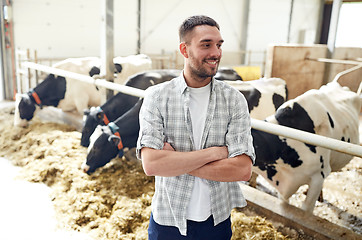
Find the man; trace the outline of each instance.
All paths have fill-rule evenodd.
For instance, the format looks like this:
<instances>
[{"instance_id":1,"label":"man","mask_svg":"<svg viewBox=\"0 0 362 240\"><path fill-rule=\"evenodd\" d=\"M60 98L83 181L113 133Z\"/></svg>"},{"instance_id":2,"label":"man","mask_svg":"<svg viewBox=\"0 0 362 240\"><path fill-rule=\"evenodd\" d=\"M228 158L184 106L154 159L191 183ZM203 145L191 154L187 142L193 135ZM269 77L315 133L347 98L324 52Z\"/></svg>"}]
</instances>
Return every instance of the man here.
<instances>
[{"instance_id":1,"label":"man","mask_svg":"<svg viewBox=\"0 0 362 240\"><path fill-rule=\"evenodd\" d=\"M230 239L232 235L230 217L232 208L245 206L246 202L236 181L246 181L250 178L252 165L255 158L252 142L250 122L246 100L240 92L222 82L212 79L217 71L222 54L221 47L224 41L221 36L218 24L211 18L204 16L192 16L184 21L179 30L180 40L179 50L184 57L184 69L180 76L170 81L148 89L140 113L140 131L137 147L137 155L141 159L145 173L150 176L155 176L155 192L152 203L152 212L148 231L150 239L178 239L217 240Z\"/></svg>"}]
</instances>

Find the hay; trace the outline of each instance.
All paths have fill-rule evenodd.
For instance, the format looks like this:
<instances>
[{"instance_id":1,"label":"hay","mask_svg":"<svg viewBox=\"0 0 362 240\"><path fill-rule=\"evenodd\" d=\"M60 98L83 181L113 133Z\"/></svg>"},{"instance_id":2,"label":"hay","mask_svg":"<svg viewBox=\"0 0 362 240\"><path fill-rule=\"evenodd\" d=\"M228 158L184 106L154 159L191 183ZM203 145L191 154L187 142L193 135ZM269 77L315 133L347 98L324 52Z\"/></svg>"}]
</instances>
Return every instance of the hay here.
<instances>
[{"instance_id":1,"label":"hay","mask_svg":"<svg viewBox=\"0 0 362 240\"><path fill-rule=\"evenodd\" d=\"M82 172L79 168L82 162L86 157L86 148L80 146L81 133L68 126L54 123L43 123L35 118L29 127L25 128L14 127L12 118L11 109L2 109L0 116L0 156L8 158L15 165L22 167L22 177L33 182L43 182L52 188L52 198L60 227L87 232L96 239L120 239L129 240L147 239L147 230L151 207L151 202L154 190L154 178L145 175L139 162L116 158L90 176ZM233 239L287 239L273 227L271 223L260 217L248 217L242 213L233 210L232 215Z\"/></svg>"}]
</instances>

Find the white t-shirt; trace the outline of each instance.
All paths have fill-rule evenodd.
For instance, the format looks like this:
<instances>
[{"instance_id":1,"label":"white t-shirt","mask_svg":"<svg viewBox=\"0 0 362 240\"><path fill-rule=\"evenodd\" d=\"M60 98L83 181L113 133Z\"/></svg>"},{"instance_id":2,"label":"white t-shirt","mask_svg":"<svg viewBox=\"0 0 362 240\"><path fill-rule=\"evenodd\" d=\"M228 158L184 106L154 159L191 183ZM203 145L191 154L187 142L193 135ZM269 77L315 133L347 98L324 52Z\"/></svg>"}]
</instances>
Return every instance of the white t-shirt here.
<instances>
[{"instance_id":1,"label":"white t-shirt","mask_svg":"<svg viewBox=\"0 0 362 240\"><path fill-rule=\"evenodd\" d=\"M204 130L211 88L210 82L207 86L199 88L190 88L190 99L189 106L191 117L194 142L196 150L201 149L201 140ZM187 219L195 221L203 221L207 219L211 214L211 208L210 191L208 183L206 180L196 177L189 205L188 204L187 216L186 214Z\"/></svg>"}]
</instances>

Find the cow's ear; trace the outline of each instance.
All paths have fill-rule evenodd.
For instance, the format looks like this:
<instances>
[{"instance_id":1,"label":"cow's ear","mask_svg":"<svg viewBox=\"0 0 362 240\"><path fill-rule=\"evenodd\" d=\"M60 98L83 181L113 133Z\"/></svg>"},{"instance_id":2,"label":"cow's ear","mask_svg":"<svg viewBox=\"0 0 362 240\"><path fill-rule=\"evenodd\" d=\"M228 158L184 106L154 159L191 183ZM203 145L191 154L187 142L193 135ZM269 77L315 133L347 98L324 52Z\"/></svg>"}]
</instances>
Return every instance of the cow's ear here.
<instances>
[{"instance_id":1,"label":"cow's ear","mask_svg":"<svg viewBox=\"0 0 362 240\"><path fill-rule=\"evenodd\" d=\"M96 115L97 120L102 121L104 117L104 112L98 112Z\"/></svg>"},{"instance_id":2,"label":"cow's ear","mask_svg":"<svg viewBox=\"0 0 362 240\"><path fill-rule=\"evenodd\" d=\"M114 67L114 73L121 73L123 68L122 69L122 65L117 63L115 64L114 65L115 69Z\"/></svg>"},{"instance_id":3,"label":"cow's ear","mask_svg":"<svg viewBox=\"0 0 362 240\"><path fill-rule=\"evenodd\" d=\"M89 72L89 74L92 78L94 75L99 75L100 73L100 69L97 67L93 66Z\"/></svg>"},{"instance_id":4,"label":"cow's ear","mask_svg":"<svg viewBox=\"0 0 362 240\"><path fill-rule=\"evenodd\" d=\"M117 147L120 141L120 138L118 136L112 135L110 137L109 135L108 141L112 143Z\"/></svg>"},{"instance_id":5,"label":"cow's ear","mask_svg":"<svg viewBox=\"0 0 362 240\"><path fill-rule=\"evenodd\" d=\"M83 112L84 115L87 116L90 114L90 110L89 109L85 109Z\"/></svg>"}]
</instances>

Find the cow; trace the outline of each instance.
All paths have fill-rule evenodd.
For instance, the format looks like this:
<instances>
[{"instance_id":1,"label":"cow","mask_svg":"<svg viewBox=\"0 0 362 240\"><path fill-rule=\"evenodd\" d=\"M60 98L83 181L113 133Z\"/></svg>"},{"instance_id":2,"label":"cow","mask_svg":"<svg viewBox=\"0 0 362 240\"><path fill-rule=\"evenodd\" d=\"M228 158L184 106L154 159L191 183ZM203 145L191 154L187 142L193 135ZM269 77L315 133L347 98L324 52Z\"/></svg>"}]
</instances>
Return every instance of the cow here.
<instances>
[{"instance_id":1,"label":"cow","mask_svg":"<svg viewBox=\"0 0 362 240\"><path fill-rule=\"evenodd\" d=\"M66 78L49 74L42 82L25 94L16 94L15 112L14 125L25 127L34 116L38 110L44 106L52 106L57 107L66 112L75 112L82 116L84 110L91 106L99 106L102 101L102 92L96 86L70 78ZM146 55L132 55L128 57L118 57L114 58L114 67L116 76L115 82L122 82L131 74L151 68L151 61ZM53 67L60 69L85 75L94 76L99 75L100 71L101 61L99 57L85 57L83 58L69 58L53 65ZM142 64L138 64L134 59L138 59ZM127 64L127 58L132 59Z\"/></svg>"},{"instance_id":2,"label":"cow","mask_svg":"<svg viewBox=\"0 0 362 240\"><path fill-rule=\"evenodd\" d=\"M152 61L147 55L143 54L139 54L135 55L131 55L124 57L115 57L113 60L114 63L118 73L114 81L115 82L119 84L125 84L130 76L131 76L137 73L152 69Z\"/></svg>"},{"instance_id":3,"label":"cow","mask_svg":"<svg viewBox=\"0 0 362 240\"><path fill-rule=\"evenodd\" d=\"M315 203L322 189L324 180L332 171L337 171L347 164L352 158L352 156L321 147L308 144L295 140L252 129L253 142L256 154L256 159L253 171L265 178L279 193L280 197L286 201L297 191L299 187L305 184L309 186L306 198L301 208L309 212L313 211ZM361 107L361 100L357 94L351 91L346 87L341 87L336 81L323 86L319 90L314 89L308 91L294 99L288 101L283 104L277 109L276 113L266 118L265 121L271 123L285 126L355 144L359 144L359 115Z\"/></svg>"},{"instance_id":4,"label":"cow","mask_svg":"<svg viewBox=\"0 0 362 240\"><path fill-rule=\"evenodd\" d=\"M138 100L138 97L133 96L121 93L119 93L107 100L102 106L94 107L88 110L84 110L84 116L81 140L81 145L85 147L89 147L89 139L92 134L97 126L98 125L106 125L110 122L115 120L122 115L132 107L133 107ZM176 77L180 74L180 70L169 69L167 70L151 70L139 73L132 76L128 80L125 85L136 88L145 90L150 86L158 84L162 82L168 81Z\"/></svg>"},{"instance_id":5,"label":"cow","mask_svg":"<svg viewBox=\"0 0 362 240\"><path fill-rule=\"evenodd\" d=\"M86 160L81 167L83 171L89 174L93 173L96 169L103 166L109 162L109 161L117 156L122 157L124 153L123 150L125 148L135 148L138 136L139 126L138 115L143 102L142 97L132 108L123 115L115 120L114 122L110 122L107 126L98 125L91 137L90 141L91 143L88 149L88 152Z\"/></svg>"},{"instance_id":6,"label":"cow","mask_svg":"<svg viewBox=\"0 0 362 240\"><path fill-rule=\"evenodd\" d=\"M243 93L247 100L249 107L249 111L252 117L258 119L262 119L274 113L277 108L287 99L287 90L285 81L279 78L263 79L244 82L233 80L226 80L229 74L224 75L225 71L220 71L219 76L223 80ZM111 98L102 106L98 107L94 107L84 112L83 128L82 130L81 145L87 147L89 146L89 138L98 124L107 125L109 121L113 121L114 120L123 114L137 101L135 97L130 96L120 93L119 93ZM132 76L126 84L126 85L142 89L145 89L149 86L162 82L167 81L179 75L181 70L152 70Z\"/></svg>"},{"instance_id":7,"label":"cow","mask_svg":"<svg viewBox=\"0 0 362 240\"><path fill-rule=\"evenodd\" d=\"M283 104L286 100L288 96L287 88L286 83L283 79L279 78L260 78L262 79L247 81L224 81L240 91L245 97L247 101L250 115L253 118L262 120L271 115L275 113L276 109Z\"/></svg>"},{"instance_id":8,"label":"cow","mask_svg":"<svg viewBox=\"0 0 362 240\"><path fill-rule=\"evenodd\" d=\"M241 77L234 69L226 67L220 67L214 77L215 79L220 80L237 81L242 81L242 79Z\"/></svg>"},{"instance_id":9,"label":"cow","mask_svg":"<svg viewBox=\"0 0 362 240\"><path fill-rule=\"evenodd\" d=\"M98 141L98 139L104 135L104 131L100 131L98 130L93 133L90 139L90 144L88 148L88 155L86 161L82 167L84 171L90 174L97 168L101 165L102 166L111 161L111 159L115 158L117 154L115 149L116 147L112 142ZM267 89L271 90L272 85L276 87L278 93L282 95L286 98L286 92L285 82L279 79L277 82L275 79L268 81L268 79L265 79L262 81L265 85L264 89L262 84L256 85L254 86L258 86L259 90L254 89L251 85L249 80L249 84L245 85L244 93L248 102L248 97L255 95L253 93L245 94L249 91L256 92L263 92L261 98L265 97L269 99L273 94L265 94ZM116 121L121 133L125 128L128 131L133 128L129 126L124 122L118 125L119 117ZM265 104L269 101L260 100L260 105L257 106L263 109L262 103L269 109L264 109L267 114L270 110L270 104ZM127 115L134 118L132 122L139 122L138 114ZM104 151L97 150L93 151L92 147L96 144L97 148L103 148ZM138 133L139 129L133 129L136 136ZM284 93L277 88L281 85L281 89L284 89ZM252 108L253 112L257 108ZM113 150L108 150L113 147ZM132 144L135 145L136 141ZM239 85L239 91L241 88ZM140 110L137 107L136 110ZM89 167L83 167L88 165ZM87 170L91 168L91 171ZM102 142L103 146L100 144Z\"/></svg>"}]
</instances>

